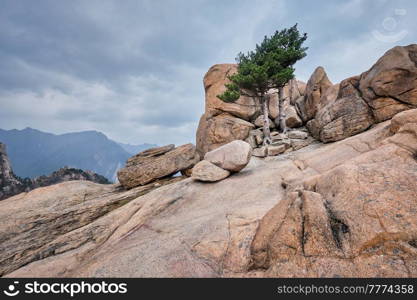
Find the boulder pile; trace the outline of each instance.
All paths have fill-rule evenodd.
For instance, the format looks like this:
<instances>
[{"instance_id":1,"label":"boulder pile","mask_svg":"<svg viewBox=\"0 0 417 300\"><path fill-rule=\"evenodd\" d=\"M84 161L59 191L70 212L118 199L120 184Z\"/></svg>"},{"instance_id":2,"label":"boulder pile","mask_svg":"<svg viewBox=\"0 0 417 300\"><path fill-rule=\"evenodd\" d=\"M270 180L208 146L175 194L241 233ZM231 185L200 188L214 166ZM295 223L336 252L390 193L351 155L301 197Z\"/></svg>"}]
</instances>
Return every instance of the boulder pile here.
<instances>
[{"instance_id":1,"label":"boulder pile","mask_svg":"<svg viewBox=\"0 0 417 300\"><path fill-rule=\"evenodd\" d=\"M192 178L195 180L207 182L212 182L219 181L227 177L232 173L241 171L249 163L252 153L252 149L250 145L243 141L237 140L231 142L205 154L204 159L195 165L192 171Z\"/></svg>"},{"instance_id":2,"label":"boulder pile","mask_svg":"<svg viewBox=\"0 0 417 300\"><path fill-rule=\"evenodd\" d=\"M398 46L386 52L370 70L359 75L344 80L338 84L333 84L329 79L323 67L319 67L315 70L306 84L297 80L292 80L284 89L284 105L286 120L286 124L290 131L284 134L277 131L277 118L279 114L278 101L278 94L276 90L270 89L269 112L271 131L273 143L267 147L263 146L262 115L260 104L254 99L243 96L235 103L225 103L216 97L225 90L224 86L228 81L227 76L237 71L236 65L230 64L215 65L209 69L204 78L204 86L206 94L206 107L204 115L201 117L197 133L197 150L202 156L206 153L233 140L246 140L252 147L254 156L263 157L271 155L277 155L291 151L297 150L317 140L327 143L344 139L364 131L376 124L390 119L399 112L417 107L417 45L413 44L405 47Z\"/></svg>"},{"instance_id":3,"label":"boulder pile","mask_svg":"<svg viewBox=\"0 0 417 300\"><path fill-rule=\"evenodd\" d=\"M205 98L205 112L200 119L196 140L198 153L203 157L206 153L230 142L234 140L244 140L250 144L254 150L262 144L263 134L261 129L263 122L262 110L259 102L255 99L246 96L242 96L234 103L225 103L216 96L225 91L225 84L229 82L227 77L235 72L238 67L234 64L218 64L211 67L206 74L204 78ZM300 113L296 105L297 101L303 97L306 89L306 84L297 80L292 80L284 89L284 105L287 127L292 128L300 128L303 124ZM278 104L278 90L272 89L268 92L269 96L269 114L271 131L277 133L277 129L279 111ZM253 152L258 152L263 150L257 150Z\"/></svg>"}]
</instances>

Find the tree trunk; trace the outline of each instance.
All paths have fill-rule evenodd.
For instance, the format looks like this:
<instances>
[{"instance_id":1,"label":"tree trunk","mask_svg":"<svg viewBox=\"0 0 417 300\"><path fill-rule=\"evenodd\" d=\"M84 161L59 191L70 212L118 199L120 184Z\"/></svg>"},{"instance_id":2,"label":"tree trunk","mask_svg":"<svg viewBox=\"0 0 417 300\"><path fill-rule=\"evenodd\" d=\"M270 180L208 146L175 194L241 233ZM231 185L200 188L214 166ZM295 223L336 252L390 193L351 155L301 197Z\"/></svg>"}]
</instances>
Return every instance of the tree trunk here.
<instances>
[{"instance_id":1,"label":"tree trunk","mask_svg":"<svg viewBox=\"0 0 417 300\"><path fill-rule=\"evenodd\" d=\"M286 121L286 117L284 109L284 87L280 87L279 90L278 102L279 110L279 118L278 116L279 121L278 124L280 129L282 133L286 133L287 130L285 122Z\"/></svg>"},{"instance_id":2,"label":"tree trunk","mask_svg":"<svg viewBox=\"0 0 417 300\"><path fill-rule=\"evenodd\" d=\"M269 111L268 107L269 103L269 97L268 95L264 95L261 97L261 101L263 106L263 116L264 120L263 125L263 132L264 134L263 145L266 145L271 144L270 123L269 120Z\"/></svg>"}]
</instances>

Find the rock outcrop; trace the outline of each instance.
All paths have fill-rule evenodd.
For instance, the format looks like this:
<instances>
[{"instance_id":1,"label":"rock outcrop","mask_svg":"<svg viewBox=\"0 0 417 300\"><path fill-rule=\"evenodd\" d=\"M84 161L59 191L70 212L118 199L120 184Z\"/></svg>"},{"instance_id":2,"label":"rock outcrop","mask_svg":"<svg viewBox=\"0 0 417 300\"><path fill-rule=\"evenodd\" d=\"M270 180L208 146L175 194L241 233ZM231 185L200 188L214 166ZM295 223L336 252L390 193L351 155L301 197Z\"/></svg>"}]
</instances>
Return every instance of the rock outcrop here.
<instances>
[{"instance_id":1,"label":"rock outcrop","mask_svg":"<svg viewBox=\"0 0 417 300\"><path fill-rule=\"evenodd\" d=\"M417 45L410 45L405 47L398 46L386 52L370 70L360 75L343 80L340 84L337 99L328 101L319 101L325 106L319 107L307 126L314 137L324 142L337 141L356 134L367 129L372 125L389 119L399 112L417 107L417 61L416 57ZM319 99L307 87L306 99ZM308 106L309 101L300 101L300 105Z\"/></svg>"},{"instance_id":2,"label":"rock outcrop","mask_svg":"<svg viewBox=\"0 0 417 300\"><path fill-rule=\"evenodd\" d=\"M237 118L225 113L213 117L209 117L205 114L201 117L197 133L197 150L202 158L206 153L230 142L234 140L243 140L247 138L251 130L255 128L253 124L242 119Z\"/></svg>"},{"instance_id":3,"label":"rock outcrop","mask_svg":"<svg viewBox=\"0 0 417 300\"><path fill-rule=\"evenodd\" d=\"M237 71L237 66L234 64L218 64L211 67L206 74L204 78L205 98L205 113L201 116L196 137L196 146L198 152L202 158L206 153L235 140L247 140L250 136L253 129L263 127L262 109L258 101L250 97L242 96L234 103L226 103L216 97L220 94L225 91L225 84L229 82L228 77ZM295 105L296 99L303 97L306 87L303 82L296 80L291 80L289 84L284 88L284 108L286 116L286 125L291 128L301 127L304 124ZM271 89L268 93L269 95L269 107L270 127L274 130L277 126L279 113L278 102L278 90ZM248 141L254 148L257 146Z\"/></svg>"},{"instance_id":4,"label":"rock outcrop","mask_svg":"<svg viewBox=\"0 0 417 300\"><path fill-rule=\"evenodd\" d=\"M267 269L265 276L294 277L415 277L417 273L417 228L415 207L417 199L417 191L415 183L417 179L416 165L417 143L417 109L403 113L394 118L391 126L383 125L365 134L361 141L355 138L347 139L341 143L351 147L351 152L359 151L361 154L345 162L300 182L295 180L286 183L287 193L283 200L265 216L261 222L252 245L253 263L252 268ZM394 135L379 141L390 134L389 129Z\"/></svg>"},{"instance_id":5,"label":"rock outcrop","mask_svg":"<svg viewBox=\"0 0 417 300\"><path fill-rule=\"evenodd\" d=\"M321 100L326 95L328 89L330 89L333 85L328 78L326 73L323 67L318 67L313 73L307 83L306 87L305 96L303 101L298 102L299 108L300 113L301 111L301 116L304 122L308 121L315 117L317 112L324 104Z\"/></svg>"},{"instance_id":6,"label":"rock outcrop","mask_svg":"<svg viewBox=\"0 0 417 300\"><path fill-rule=\"evenodd\" d=\"M0 274L7 277L55 277L323 277L417 277L417 217L415 208L417 204L416 168L417 142L417 108L397 114L393 119L376 125L367 131L335 143L310 145L299 150L263 160L253 157L245 169L221 181L209 184L201 183L188 178L157 188L144 186L125 191L116 186L73 181L39 189L4 200L0 205Z\"/></svg>"},{"instance_id":7,"label":"rock outcrop","mask_svg":"<svg viewBox=\"0 0 417 300\"><path fill-rule=\"evenodd\" d=\"M30 189L34 189L39 187L43 187L63 182L68 181L78 180L82 180L89 181L101 184L110 184L110 181L105 177L88 170L85 171L80 169L72 168L68 167L64 167L49 175L37 177L31 180L31 184Z\"/></svg>"},{"instance_id":8,"label":"rock outcrop","mask_svg":"<svg viewBox=\"0 0 417 300\"><path fill-rule=\"evenodd\" d=\"M196 150L194 145L190 144L186 144L175 148L175 145L169 145L146 150L128 159L126 166L118 171L118 178L121 185L128 189L133 187L142 186L162 178L171 176L178 172L187 170L194 166L198 162L200 161L200 157Z\"/></svg>"},{"instance_id":9,"label":"rock outcrop","mask_svg":"<svg viewBox=\"0 0 417 300\"><path fill-rule=\"evenodd\" d=\"M284 108L294 107L303 126L289 129L287 133L271 132L272 145L262 146L262 132L254 123L260 112L242 106L249 99L240 99L241 104L229 106L215 100L234 65L215 65L205 77L206 111L200 123L197 136L198 151L190 144L175 148L171 145L140 153L128 160L126 168L119 174L127 191L118 185L101 185L83 181L72 181L38 189L9 198L0 203L0 275L6 277L413 277L417 277L417 170L416 45L391 49L368 72L344 80L338 85L332 85L322 69L318 69L305 87L293 80L287 88ZM191 178L167 177L180 170L188 176L193 165ZM202 162L197 151L205 155ZM312 135L324 143L316 142Z\"/></svg>"},{"instance_id":10,"label":"rock outcrop","mask_svg":"<svg viewBox=\"0 0 417 300\"><path fill-rule=\"evenodd\" d=\"M250 160L252 153L252 149L251 145L243 141L235 140L205 154L204 159L195 166L192 170L192 179L207 182L214 182L219 181L227 177L232 173L239 172L247 166Z\"/></svg>"},{"instance_id":11,"label":"rock outcrop","mask_svg":"<svg viewBox=\"0 0 417 300\"><path fill-rule=\"evenodd\" d=\"M4 143L0 143L0 201L6 198L17 194L25 191L25 186L22 182L20 178L15 175L12 170L11 165L6 152L6 147Z\"/></svg>"}]
</instances>

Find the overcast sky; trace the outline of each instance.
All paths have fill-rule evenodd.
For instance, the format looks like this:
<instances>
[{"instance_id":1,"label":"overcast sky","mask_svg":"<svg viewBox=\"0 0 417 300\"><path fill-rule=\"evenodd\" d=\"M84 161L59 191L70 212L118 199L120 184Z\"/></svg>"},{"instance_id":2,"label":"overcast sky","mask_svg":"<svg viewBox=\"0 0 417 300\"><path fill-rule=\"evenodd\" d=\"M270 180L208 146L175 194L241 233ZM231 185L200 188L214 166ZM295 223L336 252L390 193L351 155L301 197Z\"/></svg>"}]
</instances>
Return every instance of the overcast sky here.
<instances>
[{"instance_id":1,"label":"overcast sky","mask_svg":"<svg viewBox=\"0 0 417 300\"><path fill-rule=\"evenodd\" d=\"M262 1L200 0L131 0L38 1L1 0L0 17L0 128L7 129L30 127L55 133L89 130L98 130L117 141L134 144L147 143L165 144L195 142L195 133L199 118L204 109L204 94L202 78L210 66L217 63L233 62L237 52L250 50L266 35L270 35L276 30L298 23L301 30L308 33L308 56L296 65L296 76L306 82L316 66L323 66L334 83L367 70L384 52L396 45L408 45L417 41L417 6L416 1L362 0L331 1L271 0Z\"/></svg>"}]
</instances>

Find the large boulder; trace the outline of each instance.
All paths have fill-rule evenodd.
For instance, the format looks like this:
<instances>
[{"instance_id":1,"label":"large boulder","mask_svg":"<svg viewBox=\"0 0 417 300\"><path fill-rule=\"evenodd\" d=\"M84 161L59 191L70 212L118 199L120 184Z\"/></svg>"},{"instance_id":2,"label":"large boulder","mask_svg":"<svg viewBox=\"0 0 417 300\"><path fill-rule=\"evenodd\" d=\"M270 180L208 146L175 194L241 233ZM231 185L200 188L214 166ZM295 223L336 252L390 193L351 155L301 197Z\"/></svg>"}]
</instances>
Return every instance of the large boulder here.
<instances>
[{"instance_id":1,"label":"large boulder","mask_svg":"<svg viewBox=\"0 0 417 300\"><path fill-rule=\"evenodd\" d=\"M205 160L202 160L193 167L192 172L192 178L195 180L206 182L214 182L219 181L229 176L230 172L219 167Z\"/></svg>"},{"instance_id":2,"label":"large boulder","mask_svg":"<svg viewBox=\"0 0 417 300\"><path fill-rule=\"evenodd\" d=\"M174 148L170 145L150 150L145 151L136 155L136 156L129 160L127 166L118 171L118 177L120 184L126 188L131 188L147 184L158 179L171 175L194 166L200 159L200 157L196 150L195 146L191 144L187 144Z\"/></svg>"},{"instance_id":3,"label":"large boulder","mask_svg":"<svg viewBox=\"0 0 417 300\"><path fill-rule=\"evenodd\" d=\"M338 141L361 132L369 128L374 122L371 110L365 101L360 97L360 93L357 89L359 82L359 77L355 76L347 79L341 82L338 97L335 101L331 102L319 111L314 119L310 121L306 124L312 136L324 142Z\"/></svg>"},{"instance_id":4,"label":"large boulder","mask_svg":"<svg viewBox=\"0 0 417 300\"><path fill-rule=\"evenodd\" d=\"M233 172L238 172L244 168L249 162L252 154L252 147L247 143L243 141L237 140L229 143L209 152L205 154L204 159L223 169Z\"/></svg>"},{"instance_id":5,"label":"large boulder","mask_svg":"<svg viewBox=\"0 0 417 300\"><path fill-rule=\"evenodd\" d=\"M129 158L126 163L126 167L128 167L140 164L148 161L152 161L155 157L162 155L174 149L176 145L172 144L170 144L165 146L159 147L151 148L141 152Z\"/></svg>"},{"instance_id":6,"label":"large boulder","mask_svg":"<svg viewBox=\"0 0 417 300\"><path fill-rule=\"evenodd\" d=\"M223 145L235 140L244 140L248 137L251 130L255 128L253 124L242 119L234 117L225 113L214 117L209 117L205 114L201 117L197 133L197 150L202 157L206 153Z\"/></svg>"},{"instance_id":7,"label":"large boulder","mask_svg":"<svg viewBox=\"0 0 417 300\"><path fill-rule=\"evenodd\" d=\"M405 47L397 46L388 51L372 66L370 70L362 74L359 87L363 97L370 105L379 98L391 98L400 103L417 106L417 45L413 44Z\"/></svg>"},{"instance_id":8,"label":"large boulder","mask_svg":"<svg viewBox=\"0 0 417 300\"><path fill-rule=\"evenodd\" d=\"M399 112L412 108L417 106L417 45L411 45L404 47L398 46L388 51L372 66L370 70L361 75L359 88L364 99L373 110L376 122L380 122L389 119Z\"/></svg>"},{"instance_id":9,"label":"large boulder","mask_svg":"<svg viewBox=\"0 0 417 300\"><path fill-rule=\"evenodd\" d=\"M260 105L251 97L242 96L234 103L227 103L219 99L217 96L226 90L225 84L230 82L227 77L237 72L237 64L216 64L210 68L204 77L205 101L205 112L210 116L214 116L225 112L236 117L246 120L248 120L261 111Z\"/></svg>"},{"instance_id":10,"label":"large boulder","mask_svg":"<svg viewBox=\"0 0 417 300\"><path fill-rule=\"evenodd\" d=\"M304 106L300 110L302 119L305 122L314 118L317 112L322 105L321 100L322 96L325 95L326 91L334 85L331 82L328 78L326 73L323 67L317 67L311 76L307 83L305 92L304 103L300 106Z\"/></svg>"},{"instance_id":11,"label":"large boulder","mask_svg":"<svg viewBox=\"0 0 417 300\"><path fill-rule=\"evenodd\" d=\"M327 104L319 109L314 118L307 123L308 128L314 137L324 142L330 142L340 140L359 133L367 129L374 124L390 119L399 112L417 107L417 44L404 47L396 47L386 52L370 70L362 74L344 80L340 83L336 100L332 100L334 92L331 87L323 94L327 95ZM323 96L321 102L324 103L325 96Z\"/></svg>"},{"instance_id":12,"label":"large boulder","mask_svg":"<svg viewBox=\"0 0 417 300\"><path fill-rule=\"evenodd\" d=\"M295 128L299 127L303 125L303 123L300 117L297 112L296 108L294 106L290 105L288 105L285 109L285 120L286 126L291 128Z\"/></svg>"}]
</instances>

